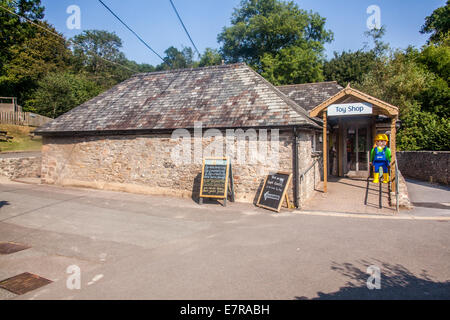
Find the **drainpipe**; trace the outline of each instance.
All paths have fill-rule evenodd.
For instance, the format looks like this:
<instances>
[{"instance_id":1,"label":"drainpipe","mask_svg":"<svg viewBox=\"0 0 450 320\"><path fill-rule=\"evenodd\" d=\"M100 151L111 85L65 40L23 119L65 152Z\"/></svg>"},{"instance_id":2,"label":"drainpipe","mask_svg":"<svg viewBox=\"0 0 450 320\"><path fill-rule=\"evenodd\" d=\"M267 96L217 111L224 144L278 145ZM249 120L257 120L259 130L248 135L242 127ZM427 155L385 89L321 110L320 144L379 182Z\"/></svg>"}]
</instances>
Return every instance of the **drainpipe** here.
<instances>
[{"instance_id":1,"label":"drainpipe","mask_svg":"<svg viewBox=\"0 0 450 320\"><path fill-rule=\"evenodd\" d=\"M299 180L299 174L298 169L299 171L298 156L298 141L297 128L293 126L293 170L294 172L293 177L294 197L294 206L299 209L299 190L298 186Z\"/></svg>"}]
</instances>

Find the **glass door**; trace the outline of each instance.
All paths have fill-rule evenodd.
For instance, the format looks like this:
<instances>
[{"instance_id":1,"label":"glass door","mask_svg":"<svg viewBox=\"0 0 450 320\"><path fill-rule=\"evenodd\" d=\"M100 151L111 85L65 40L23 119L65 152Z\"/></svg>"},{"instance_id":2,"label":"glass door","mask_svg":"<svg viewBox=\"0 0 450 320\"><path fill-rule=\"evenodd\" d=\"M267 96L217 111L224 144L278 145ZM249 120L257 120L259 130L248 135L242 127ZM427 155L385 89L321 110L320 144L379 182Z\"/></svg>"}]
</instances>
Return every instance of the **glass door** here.
<instances>
[{"instance_id":1,"label":"glass door","mask_svg":"<svg viewBox=\"0 0 450 320\"><path fill-rule=\"evenodd\" d=\"M365 177L369 175L369 139L368 130L367 126L348 125L346 132L345 145L346 150L345 155L345 159L346 163L345 172L350 176Z\"/></svg>"},{"instance_id":2,"label":"glass door","mask_svg":"<svg viewBox=\"0 0 450 320\"><path fill-rule=\"evenodd\" d=\"M368 143L368 132L367 128L358 128L357 131L357 139L358 143L357 154L357 160L356 171L367 171L369 170L368 165L368 150L369 152Z\"/></svg>"},{"instance_id":3,"label":"glass door","mask_svg":"<svg viewBox=\"0 0 450 320\"><path fill-rule=\"evenodd\" d=\"M357 171L356 165L357 163L356 142L356 137L357 137L356 133L357 129L353 127L349 127L347 131L346 143L347 165L347 172L352 171Z\"/></svg>"}]
</instances>

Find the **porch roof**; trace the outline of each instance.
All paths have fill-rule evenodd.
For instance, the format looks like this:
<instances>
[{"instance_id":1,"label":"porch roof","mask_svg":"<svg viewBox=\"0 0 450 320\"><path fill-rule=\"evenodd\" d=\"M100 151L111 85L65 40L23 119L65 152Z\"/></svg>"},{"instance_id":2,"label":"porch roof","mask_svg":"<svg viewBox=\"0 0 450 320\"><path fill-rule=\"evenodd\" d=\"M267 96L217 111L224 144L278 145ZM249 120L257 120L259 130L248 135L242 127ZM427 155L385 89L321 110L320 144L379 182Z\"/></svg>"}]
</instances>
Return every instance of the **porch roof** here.
<instances>
[{"instance_id":1,"label":"porch roof","mask_svg":"<svg viewBox=\"0 0 450 320\"><path fill-rule=\"evenodd\" d=\"M385 115L391 118L398 118L399 108L388 103L364 93L351 87L348 85L347 87L328 99L323 102L309 112L310 117L318 117L322 115L325 110L331 105L337 103L343 103L359 101L360 102L367 102L373 105L374 115Z\"/></svg>"}]
</instances>

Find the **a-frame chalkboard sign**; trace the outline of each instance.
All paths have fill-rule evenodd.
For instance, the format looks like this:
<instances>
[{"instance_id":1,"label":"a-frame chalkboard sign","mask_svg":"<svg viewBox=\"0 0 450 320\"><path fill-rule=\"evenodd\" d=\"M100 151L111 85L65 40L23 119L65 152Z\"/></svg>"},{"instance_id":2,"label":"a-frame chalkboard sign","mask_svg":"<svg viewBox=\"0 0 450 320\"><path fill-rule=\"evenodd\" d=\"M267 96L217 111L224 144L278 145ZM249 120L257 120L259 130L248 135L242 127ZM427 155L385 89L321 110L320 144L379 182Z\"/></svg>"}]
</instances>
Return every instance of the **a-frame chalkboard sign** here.
<instances>
[{"instance_id":1,"label":"a-frame chalkboard sign","mask_svg":"<svg viewBox=\"0 0 450 320\"><path fill-rule=\"evenodd\" d=\"M263 186L256 205L263 208L278 212L280 212L282 204L286 199L286 205L288 209L294 208L293 204L290 202L287 191L292 179L292 174L284 172L279 172L267 176Z\"/></svg>"},{"instance_id":2,"label":"a-frame chalkboard sign","mask_svg":"<svg viewBox=\"0 0 450 320\"><path fill-rule=\"evenodd\" d=\"M228 195L233 203L235 200L234 183L231 163L228 158L205 158L203 161L200 191L200 198L199 203L202 204L204 198L224 199L224 206L226 206Z\"/></svg>"}]
</instances>

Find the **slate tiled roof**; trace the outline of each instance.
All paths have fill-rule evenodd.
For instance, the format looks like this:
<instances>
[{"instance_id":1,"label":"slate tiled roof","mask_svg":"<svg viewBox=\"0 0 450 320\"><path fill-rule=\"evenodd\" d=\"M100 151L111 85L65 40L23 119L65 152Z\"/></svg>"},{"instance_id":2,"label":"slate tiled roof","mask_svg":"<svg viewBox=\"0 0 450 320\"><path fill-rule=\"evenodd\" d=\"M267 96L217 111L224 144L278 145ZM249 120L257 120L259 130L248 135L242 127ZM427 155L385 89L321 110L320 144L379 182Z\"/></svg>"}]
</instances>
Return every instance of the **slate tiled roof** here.
<instances>
[{"instance_id":1,"label":"slate tiled roof","mask_svg":"<svg viewBox=\"0 0 450 320\"><path fill-rule=\"evenodd\" d=\"M205 128L261 127L270 126L305 125L317 127L316 123L311 120L305 110L296 104L249 67L243 63L193 69L186 69L138 74L43 126L35 132L39 134L51 134L73 132L119 131L138 130L158 130L182 128L194 128L194 121L202 121Z\"/></svg>"},{"instance_id":2,"label":"slate tiled roof","mask_svg":"<svg viewBox=\"0 0 450 320\"><path fill-rule=\"evenodd\" d=\"M311 110L339 92L345 88L341 86L334 81L332 82L327 82L313 83L292 85L280 86L276 87L291 99L295 101L299 106L308 111Z\"/></svg>"}]
</instances>

